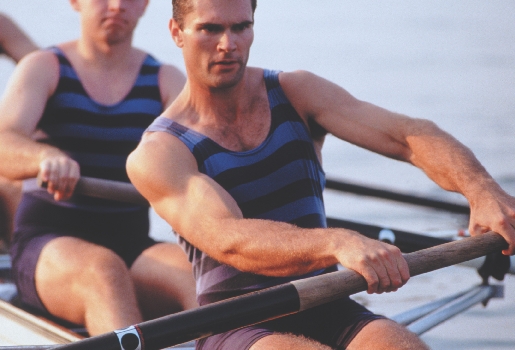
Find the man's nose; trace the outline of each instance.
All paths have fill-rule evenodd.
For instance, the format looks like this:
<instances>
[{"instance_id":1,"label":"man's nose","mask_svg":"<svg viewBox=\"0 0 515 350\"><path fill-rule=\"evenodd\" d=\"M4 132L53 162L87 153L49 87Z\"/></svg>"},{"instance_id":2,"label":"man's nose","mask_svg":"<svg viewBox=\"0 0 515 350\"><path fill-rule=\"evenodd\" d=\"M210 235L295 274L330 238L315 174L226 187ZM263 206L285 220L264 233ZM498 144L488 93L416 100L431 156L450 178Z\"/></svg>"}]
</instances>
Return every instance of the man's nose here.
<instances>
[{"instance_id":1,"label":"man's nose","mask_svg":"<svg viewBox=\"0 0 515 350\"><path fill-rule=\"evenodd\" d=\"M126 0L109 0L108 4L109 8L109 10L117 11L121 11L125 10L126 4Z\"/></svg>"},{"instance_id":2,"label":"man's nose","mask_svg":"<svg viewBox=\"0 0 515 350\"><path fill-rule=\"evenodd\" d=\"M224 32L220 38L219 44L218 45L221 50L226 51L231 51L235 50L236 46L236 44L235 35L229 30L228 30Z\"/></svg>"}]
</instances>

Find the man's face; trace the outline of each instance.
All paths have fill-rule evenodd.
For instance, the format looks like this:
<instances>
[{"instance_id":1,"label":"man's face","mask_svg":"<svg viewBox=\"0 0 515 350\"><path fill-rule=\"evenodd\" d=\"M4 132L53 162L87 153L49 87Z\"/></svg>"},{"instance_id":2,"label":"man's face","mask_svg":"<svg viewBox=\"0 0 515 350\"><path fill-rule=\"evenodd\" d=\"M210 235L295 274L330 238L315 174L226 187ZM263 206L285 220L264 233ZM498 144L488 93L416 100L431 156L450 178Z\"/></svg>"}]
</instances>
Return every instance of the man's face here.
<instances>
[{"instance_id":1,"label":"man's face","mask_svg":"<svg viewBox=\"0 0 515 350\"><path fill-rule=\"evenodd\" d=\"M232 87L240 81L245 71L253 38L253 15L250 0L192 0L193 10L185 16L182 28L172 19L170 28L173 38L177 45L182 48L189 79L204 84L210 88L223 88Z\"/></svg>"},{"instance_id":2,"label":"man's face","mask_svg":"<svg viewBox=\"0 0 515 350\"><path fill-rule=\"evenodd\" d=\"M143 15L149 0L71 0L72 5L81 15L82 29L101 40L104 40L110 44L114 44L132 37L132 34L137 24L139 19Z\"/></svg>"}]
</instances>

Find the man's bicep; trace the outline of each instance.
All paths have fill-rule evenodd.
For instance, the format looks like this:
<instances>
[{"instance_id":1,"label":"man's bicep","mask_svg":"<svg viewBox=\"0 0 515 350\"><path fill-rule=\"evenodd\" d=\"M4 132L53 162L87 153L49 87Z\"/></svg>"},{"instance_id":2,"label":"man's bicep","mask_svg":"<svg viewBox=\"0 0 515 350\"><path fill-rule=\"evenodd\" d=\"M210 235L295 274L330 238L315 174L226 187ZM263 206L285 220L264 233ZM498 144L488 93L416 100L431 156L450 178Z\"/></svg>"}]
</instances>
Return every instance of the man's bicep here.
<instances>
[{"instance_id":1,"label":"man's bicep","mask_svg":"<svg viewBox=\"0 0 515 350\"><path fill-rule=\"evenodd\" d=\"M406 161L409 157L410 151L407 139L411 132L414 124L414 120L405 116L392 112L372 104L365 102L361 102L351 107L344 108L342 112L334 111L329 111L319 116L318 121L322 126L326 127L329 132L338 138L374 152L393 158Z\"/></svg>"},{"instance_id":2,"label":"man's bicep","mask_svg":"<svg viewBox=\"0 0 515 350\"><path fill-rule=\"evenodd\" d=\"M186 146L174 137L163 133L155 133L145 136L142 143L129 157L127 167L129 177L138 190L147 198L157 213L180 234L193 244L197 243L202 247L202 242L206 242L206 238L224 218L236 218L241 217L241 212L231 196L213 180L198 171L195 159Z\"/></svg>"},{"instance_id":3,"label":"man's bicep","mask_svg":"<svg viewBox=\"0 0 515 350\"><path fill-rule=\"evenodd\" d=\"M343 140L378 153L399 159L405 159L407 150L405 141L407 120L405 116L400 115L356 98L341 87L325 79L307 72L294 72L292 73L284 74L281 80L281 84L288 98L301 117L306 121L311 119L321 126L329 133Z\"/></svg>"},{"instance_id":4,"label":"man's bicep","mask_svg":"<svg viewBox=\"0 0 515 350\"><path fill-rule=\"evenodd\" d=\"M5 92L0 101L0 131L14 131L22 133L28 136L34 131L42 115L48 99L55 89L58 81L58 67L57 60L49 53L37 52L26 57L19 63L10 79Z\"/></svg>"},{"instance_id":5,"label":"man's bicep","mask_svg":"<svg viewBox=\"0 0 515 350\"><path fill-rule=\"evenodd\" d=\"M139 145L128 157L126 166L128 175L131 181L141 194L154 206L164 199L176 199L184 185L186 177L189 172L187 160L181 153L187 152L187 149L181 150L181 144L174 141L172 136L159 132L145 133Z\"/></svg>"}]
</instances>

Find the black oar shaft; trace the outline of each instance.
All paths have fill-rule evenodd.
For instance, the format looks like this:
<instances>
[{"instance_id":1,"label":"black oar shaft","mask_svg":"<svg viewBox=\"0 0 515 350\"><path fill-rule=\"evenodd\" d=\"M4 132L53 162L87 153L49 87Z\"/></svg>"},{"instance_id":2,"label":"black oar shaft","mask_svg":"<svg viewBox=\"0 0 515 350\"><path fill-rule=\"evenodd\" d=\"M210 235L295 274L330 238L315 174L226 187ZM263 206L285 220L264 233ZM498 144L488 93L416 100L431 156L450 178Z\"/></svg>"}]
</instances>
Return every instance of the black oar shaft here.
<instances>
[{"instance_id":1,"label":"black oar shaft","mask_svg":"<svg viewBox=\"0 0 515 350\"><path fill-rule=\"evenodd\" d=\"M74 192L90 196L115 200L122 202L149 206L148 201L137 191L133 185L129 183L85 177L81 177Z\"/></svg>"},{"instance_id":2,"label":"black oar shaft","mask_svg":"<svg viewBox=\"0 0 515 350\"><path fill-rule=\"evenodd\" d=\"M147 201L136 189L132 184L109 180L86 177L81 177L76 186L75 193L100 198L115 200L127 203L131 203L143 205L148 205ZM396 230L391 230L395 235L397 241L393 242L396 245L404 252L410 252L448 242L448 240L437 238ZM364 224L333 218L328 218L327 223L329 227L341 227L354 230L368 237L380 240L379 233L385 229L378 226ZM328 186L334 186L334 181L328 179ZM40 186L46 187L45 183L39 181Z\"/></svg>"},{"instance_id":3,"label":"black oar shaft","mask_svg":"<svg viewBox=\"0 0 515 350\"><path fill-rule=\"evenodd\" d=\"M344 228L356 231L372 239L384 240L381 234L388 230L389 235L385 236L390 242L400 248L403 252L408 253L438 245L450 242L452 239L447 239L435 237L393 229L372 225L360 223L339 219L331 218L327 218L328 227L335 227ZM393 233L393 240L390 238Z\"/></svg>"},{"instance_id":4,"label":"black oar shaft","mask_svg":"<svg viewBox=\"0 0 515 350\"><path fill-rule=\"evenodd\" d=\"M151 335L150 340L146 340L146 349L160 349L167 346L178 344L211 335L273 319L278 317L297 312L301 306L298 294L294 286L290 284L286 284L234 298L230 300L230 308L227 301L206 305L200 314L194 310L181 313L174 320L171 316L169 320L163 319L163 323L158 325L153 321L144 323L140 326L142 333ZM174 330L173 343L170 343L170 329Z\"/></svg>"},{"instance_id":5,"label":"black oar shaft","mask_svg":"<svg viewBox=\"0 0 515 350\"><path fill-rule=\"evenodd\" d=\"M136 326L144 343L144 349L160 349L200 338L272 319L292 313L298 312L300 305L299 297L296 289L291 283L244 295L220 302L211 304L195 309L150 321L144 322ZM54 349L79 350L121 350L120 342L116 333L109 333L98 337L94 337L57 347Z\"/></svg>"},{"instance_id":6,"label":"black oar shaft","mask_svg":"<svg viewBox=\"0 0 515 350\"><path fill-rule=\"evenodd\" d=\"M456 213L469 214L470 210L468 206L448 202L435 199L430 199L425 197L408 194L377 188L371 187L345 182L330 179L326 179L326 188L346 192L357 194L365 196L370 196L380 198L427 207L444 210Z\"/></svg>"},{"instance_id":7,"label":"black oar shaft","mask_svg":"<svg viewBox=\"0 0 515 350\"><path fill-rule=\"evenodd\" d=\"M17 346L1 346L0 349L3 350L43 350L52 349L56 346L54 345L21 345Z\"/></svg>"},{"instance_id":8,"label":"black oar shaft","mask_svg":"<svg viewBox=\"0 0 515 350\"><path fill-rule=\"evenodd\" d=\"M75 193L81 194L93 197L115 200L123 202L144 205L149 205L146 200L135 188L132 184L115 181L86 177L81 177L76 186ZM404 252L410 252L448 242L449 240L438 238L397 230L391 230L395 237L395 242L391 242L399 247ZM334 218L327 218L328 227L341 227L354 230L368 237L376 239L380 239L380 233L386 229L378 226L358 223ZM331 180L327 180L330 186L332 184ZM41 181L40 185L45 186Z\"/></svg>"},{"instance_id":9,"label":"black oar shaft","mask_svg":"<svg viewBox=\"0 0 515 350\"><path fill-rule=\"evenodd\" d=\"M140 324L136 326L140 333L145 350L155 350L214 334L250 325L286 315L317 306L366 289L367 285L363 277L353 271L345 270L301 280L241 296ZM482 235L444 244L405 255L412 276L414 276L482 256L497 250L504 249L507 245L503 238L497 234L491 232ZM118 337L114 332L103 335L56 347L61 350L84 350L88 349L109 350L121 350Z\"/></svg>"},{"instance_id":10,"label":"black oar shaft","mask_svg":"<svg viewBox=\"0 0 515 350\"><path fill-rule=\"evenodd\" d=\"M123 182L89 177L81 177L78 182L74 191L75 194L80 194L92 197L107 199L123 202L147 206L149 205L148 201L140 194L132 184ZM45 188L47 187L47 183L42 181L38 177L38 182L39 186Z\"/></svg>"},{"instance_id":11,"label":"black oar shaft","mask_svg":"<svg viewBox=\"0 0 515 350\"><path fill-rule=\"evenodd\" d=\"M434 199L377 188L369 187L330 179L326 179L326 188L341 191L391 200L423 206L445 210L457 213L469 214L470 210L468 206L448 202ZM89 196L117 200L124 202L147 205L148 203L131 184L115 181L86 177L81 177L77 185L75 192Z\"/></svg>"}]
</instances>

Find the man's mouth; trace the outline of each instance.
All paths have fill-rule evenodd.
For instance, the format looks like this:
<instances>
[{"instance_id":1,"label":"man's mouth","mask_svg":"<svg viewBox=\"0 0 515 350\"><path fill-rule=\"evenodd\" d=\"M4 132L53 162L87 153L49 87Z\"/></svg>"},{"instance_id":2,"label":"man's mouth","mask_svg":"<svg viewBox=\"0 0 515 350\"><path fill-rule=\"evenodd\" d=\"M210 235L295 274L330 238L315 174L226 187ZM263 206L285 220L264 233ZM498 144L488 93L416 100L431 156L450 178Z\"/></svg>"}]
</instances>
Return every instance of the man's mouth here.
<instances>
[{"instance_id":1,"label":"man's mouth","mask_svg":"<svg viewBox=\"0 0 515 350\"><path fill-rule=\"evenodd\" d=\"M215 64L222 65L230 66L231 65L238 64L238 61L236 60L223 60L221 61L216 61Z\"/></svg>"},{"instance_id":2,"label":"man's mouth","mask_svg":"<svg viewBox=\"0 0 515 350\"><path fill-rule=\"evenodd\" d=\"M106 24L123 25L124 25L126 21L122 18L117 16L111 16L113 17L108 17L104 19L104 23Z\"/></svg>"}]
</instances>

